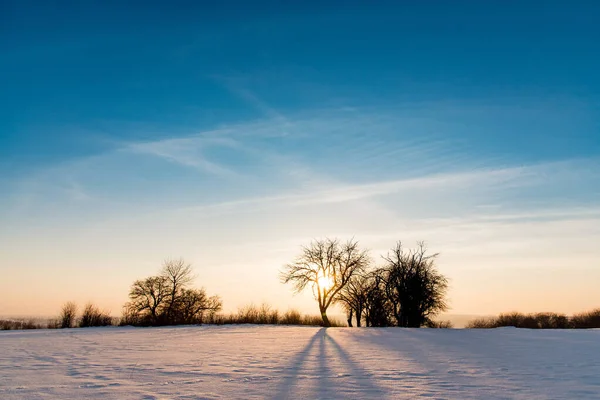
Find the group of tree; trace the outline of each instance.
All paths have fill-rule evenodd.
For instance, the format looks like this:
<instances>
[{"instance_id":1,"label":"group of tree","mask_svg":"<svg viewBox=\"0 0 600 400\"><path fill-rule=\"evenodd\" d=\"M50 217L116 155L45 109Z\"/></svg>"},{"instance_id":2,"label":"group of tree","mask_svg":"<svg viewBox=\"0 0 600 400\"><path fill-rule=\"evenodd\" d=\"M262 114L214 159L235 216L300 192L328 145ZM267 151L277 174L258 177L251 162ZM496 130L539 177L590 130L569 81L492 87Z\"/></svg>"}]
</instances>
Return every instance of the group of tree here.
<instances>
[{"instance_id":1,"label":"group of tree","mask_svg":"<svg viewBox=\"0 0 600 400\"><path fill-rule=\"evenodd\" d=\"M148 326L198 324L202 323L207 314L213 314L221 310L222 302L218 296L208 296L203 288L197 289L189 287L194 278L191 265L182 259L165 261L158 275L135 281L131 287L129 294L130 301L124 306L122 323L127 325Z\"/></svg>"},{"instance_id":2,"label":"group of tree","mask_svg":"<svg viewBox=\"0 0 600 400\"><path fill-rule=\"evenodd\" d=\"M339 304L347 311L348 326L363 326L384 327L388 326L409 327L434 326L433 316L447 309L446 298L448 279L438 271L435 262L438 254L428 254L427 249L421 241L415 249L405 249L400 242L386 255L382 257L383 265L375 266L367 251L360 248L358 242L353 239L343 243L337 239L314 240L304 247L295 261L285 266L280 276L283 283L292 283L298 293L310 287L317 301L324 326L330 326L327 311L332 304Z\"/></svg>"},{"instance_id":3,"label":"group of tree","mask_svg":"<svg viewBox=\"0 0 600 400\"><path fill-rule=\"evenodd\" d=\"M79 315L76 303L68 302L62 307L59 317L46 325L38 321L0 320L0 330L23 329L87 327L115 325L151 326L197 324L263 324L341 326L338 321L332 320L326 315L332 305L340 305L346 312L348 325L375 327L451 327L449 323L435 322L433 318L447 309L446 296L449 281L436 267L437 253L431 255L422 241L414 248L405 248L400 241L376 264L371 258L368 251L360 247L354 239L344 242L337 239L314 240L303 248L299 256L279 273L283 283L292 283L297 293L311 288L319 308L319 316L303 315L294 309L283 313L264 304L259 308L252 305L240 308L237 313L221 315L222 303L218 296L208 296L203 288L198 289L191 287L194 278L191 265L181 259L165 261L158 274L133 282L120 321L89 302ZM480 318L470 322L466 328L494 328L504 326L539 329L587 329L600 327L600 309L570 316L554 313L523 314L519 313L502 314L498 317Z\"/></svg>"}]
</instances>

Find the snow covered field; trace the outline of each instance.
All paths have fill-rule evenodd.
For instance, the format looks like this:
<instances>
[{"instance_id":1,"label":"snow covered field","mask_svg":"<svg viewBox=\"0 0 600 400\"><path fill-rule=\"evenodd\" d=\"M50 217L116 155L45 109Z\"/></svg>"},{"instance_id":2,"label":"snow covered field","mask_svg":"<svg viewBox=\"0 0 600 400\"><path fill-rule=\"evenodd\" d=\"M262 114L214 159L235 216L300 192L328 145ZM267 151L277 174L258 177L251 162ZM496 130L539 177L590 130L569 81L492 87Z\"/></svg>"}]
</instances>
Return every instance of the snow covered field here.
<instances>
[{"instance_id":1,"label":"snow covered field","mask_svg":"<svg viewBox=\"0 0 600 400\"><path fill-rule=\"evenodd\" d=\"M0 332L0 399L154 399L257 398L264 399L307 398L480 398L563 399L600 398L600 331L532 331L507 328L487 331L451 330L368 329L291 327L228 326L224 327L114 328Z\"/></svg>"}]
</instances>

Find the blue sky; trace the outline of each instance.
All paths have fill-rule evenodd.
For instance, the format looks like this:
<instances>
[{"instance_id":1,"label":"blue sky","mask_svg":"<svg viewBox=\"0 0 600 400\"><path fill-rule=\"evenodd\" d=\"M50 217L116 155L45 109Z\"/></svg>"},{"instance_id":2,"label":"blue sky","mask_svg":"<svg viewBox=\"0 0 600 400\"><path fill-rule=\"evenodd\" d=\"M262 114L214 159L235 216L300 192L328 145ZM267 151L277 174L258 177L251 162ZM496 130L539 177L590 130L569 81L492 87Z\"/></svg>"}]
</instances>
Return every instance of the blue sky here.
<instances>
[{"instance_id":1,"label":"blue sky","mask_svg":"<svg viewBox=\"0 0 600 400\"><path fill-rule=\"evenodd\" d=\"M277 270L308 239L326 235L355 236L378 254L398 240L424 239L448 257L442 261L453 281L454 311L480 313L502 310L502 287L479 308L468 305L475 294L465 288L491 279L521 291L514 281L517 272L530 280L549 272L548 291L575 266L582 278L598 265L600 255L594 248L600 211L600 29L596 21L600 6L595 2L378 2L319 3L227 2L209 6L200 2L88 2L78 5L43 2L5 1L0 6L0 247L0 269L17 267L21 272L4 285L14 287L34 273L41 288L53 273L72 273L74 282L92 277L125 296L131 280L154 272L164 257L183 256L197 264L202 282L220 292L232 308L242 301L235 297L224 277L238 276L243 283L249 267L259 271L245 299L262 290L270 301L289 295L291 305L305 304L276 282ZM12 291L15 301L0 313L27 312L43 303L54 307L65 299L43 290L42 300L28 308L17 308L22 295ZM90 293L65 288L65 296L104 302L117 311L120 298L109 299L100 288ZM558 262L564 254L546 255L573 240L581 260ZM599 301L574 295L565 312ZM514 307L527 308L528 299L518 297ZM495 275L481 265L498 265ZM246 265L238 252L252 254ZM538 246L532 257L527 248Z\"/></svg>"}]
</instances>

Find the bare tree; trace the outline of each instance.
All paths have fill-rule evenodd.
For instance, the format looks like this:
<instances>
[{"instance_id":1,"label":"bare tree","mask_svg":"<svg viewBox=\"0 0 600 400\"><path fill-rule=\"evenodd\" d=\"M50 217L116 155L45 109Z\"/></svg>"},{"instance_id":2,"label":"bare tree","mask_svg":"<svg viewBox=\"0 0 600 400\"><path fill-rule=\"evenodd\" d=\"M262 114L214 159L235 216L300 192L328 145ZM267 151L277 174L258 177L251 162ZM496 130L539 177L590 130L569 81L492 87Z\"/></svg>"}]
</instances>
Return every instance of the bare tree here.
<instances>
[{"instance_id":1,"label":"bare tree","mask_svg":"<svg viewBox=\"0 0 600 400\"><path fill-rule=\"evenodd\" d=\"M448 282L445 276L438 272L435 264L435 260L438 254L427 255L427 249L423 242L419 242L416 249L405 250L400 241L384 259L388 263L385 267L385 288L387 296L391 304L392 310L398 326L407 327L419 327L425 324L434 315L447 309L445 298L448 286Z\"/></svg>"},{"instance_id":2,"label":"bare tree","mask_svg":"<svg viewBox=\"0 0 600 400\"><path fill-rule=\"evenodd\" d=\"M222 307L222 302L218 296L208 297L204 289L182 289L178 296L177 309L174 313L176 317L175 323L187 324L202 323L203 317L205 312L214 313L220 311Z\"/></svg>"},{"instance_id":3,"label":"bare tree","mask_svg":"<svg viewBox=\"0 0 600 400\"><path fill-rule=\"evenodd\" d=\"M352 321L355 316L357 328L362 326L362 320L367 304L368 277L364 275L356 275L351 278L348 283L339 293L337 301L341 304L346 311L347 314L348 326L352 327L353 325Z\"/></svg>"},{"instance_id":4,"label":"bare tree","mask_svg":"<svg viewBox=\"0 0 600 400\"><path fill-rule=\"evenodd\" d=\"M324 327L330 327L330 322L327 316L327 310L332 303L338 299L340 291L349 283L353 276L360 274L370 263L368 252L359 248L357 240L350 240L345 243L341 243L336 239L325 239L312 241L308 246L303 247L301 254L294 262L287 264L281 272L280 277L283 283L293 283L296 292L300 292L310 285L317 300Z\"/></svg>"},{"instance_id":5,"label":"bare tree","mask_svg":"<svg viewBox=\"0 0 600 400\"><path fill-rule=\"evenodd\" d=\"M129 294L130 302L125 306L121 323L136 325L167 325L201 323L205 313L213 314L221 309L222 303L218 296L208 297L204 289L188 288L194 277L191 265L182 260L165 260L158 276L154 276L134 282Z\"/></svg>"},{"instance_id":6,"label":"bare tree","mask_svg":"<svg viewBox=\"0 0 600 400\"><path fill-rule=\"evenodd\" d=\"M385 284L385 272L383 269L379 268L368 274L365 285L365 297L366 301L365 312L365 322L367 327L384 327L391 326L391 320L393 319L391 311L391 303L386 295Z\"/></svg>"},{"instance_id":7,"label":"bare tree","mask_svg":"<svg viewBox=\"0 0 600 400\"><path fill-rule=\"evenodd\" d=\"M163 265L160 276L164 278L168 284L169 288L169 293L167 301L167 308L165 311L166 317L169 321L173 319L177 301L180 293L187 285L191 283L194 277L191 264L186 263L183 259L179 259L175 260L166 260Z\"/></svg>"},{"instance_id":8,"label":"bare tree","mask_svg":"<svg viewBox=\"0 0 600 400\"><path fill-rule=\"evenodd\" d=\"M76 319L77 309L77 305L73 302L68 302L62 306L61 312L59 316L59 328L70 328L74 326Z\"/></svg>"},{"instance_id":9,"label":"bare tree","mask_svg":"<svg viewBox=\"0 0 600 400\"><path fill-rule=\"evenodd\" d=\"M82 312L81 317L79 321L79 327L88 327L109 326L113 324L113 319L107 311L101 311L98 307L91 303L88 303L84 308Z\"/></svg>"},{"instance_id":10,"label":"bare tree","mask_svg":"<svg viewBox=\"0 0 600 400\"><path fill-rule=\"evenodd\" d=\"M131 301L126 305L128 311L150 319L152 324L157 324L160 322L161 312L170 293L168 281L164 276L154 276L141 280L135 281L131 288L129 295Z\"/></svg>"}]
</instances>

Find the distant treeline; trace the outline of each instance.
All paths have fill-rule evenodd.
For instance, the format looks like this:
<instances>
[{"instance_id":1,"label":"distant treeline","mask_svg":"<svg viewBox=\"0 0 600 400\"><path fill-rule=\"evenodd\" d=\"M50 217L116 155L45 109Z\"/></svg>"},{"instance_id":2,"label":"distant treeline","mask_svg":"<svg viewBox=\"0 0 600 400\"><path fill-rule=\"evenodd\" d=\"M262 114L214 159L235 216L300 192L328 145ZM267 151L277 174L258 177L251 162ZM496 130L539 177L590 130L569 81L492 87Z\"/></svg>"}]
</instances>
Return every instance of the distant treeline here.
<instances>
[{"instance_id":1,"label":"distant treeline","mask_svg":"<svg viewBox=\"0 0 600 400\"><path fill-rule=\"evenodd\" d=\"M80 316L77 312L76 303L70 302L64 305L58 318L45 322L39 320L29 319L24 320L14 319L0 320L0 330L45 329L80 328L86 327L117 326L132 326L127 314L120 318L111 316L106 312L101 312L96 306L88 304ZM221 313L213 313L206 315L202 321L198 321L197 324L227 325L236 324L281 325L323 326L321 316L303 314L293 308L285 312L281 312L267 304L256 306L251 304L240 308L237 312L225 314ZM341 327L346 325L332 318L331 326ZM89 309L96 310L90 314Z\"/></svg>"},{"instance_id":2,"label":"distant treeline","mask_svg":"<svg viewBox=\"0 0 600 400\"><path fill-rule=\"evenodd\" d=\"M49 326L48 322L43 323L38 320L34 319L0 319L0 330L13 330L36 329L41 329L52 328L55 326Z\"/></svg>"},{"instance_id":3,"label":"distant treeline","mask_svg":"<svg viewBox=\"0 0 600 400\"><path fill-rule=\"evenodd\" d=\"M479 318L469 322L465 327L469 329L487 329L503 327L511 327L533 329L583 329L600 328L600 309L568 316L564 314L552 313L537 313L525 314L516 312L500 314L498 317L489 317Z\"/></svg>"},{"instance_id":4,"label":"distant treeline","mask_svg":"<svg viewBox=\"0 0 600 400\"><path fill-rule=\"evenodd\" d=\"M70 302L64 305L57 319L45 324L33 321L0 320L0 330L21 329L93 327L117 325L124 326L158 326L204 324L252 324L332 326L342 326L341 322L329 319L327 312L331 305L339 305L345 310L348 326L386 327L390 326L407 327L452 328L449 321L438 322L435 317L447 309L446 295L448 287L448 279L438 271L436 264L437 254L430 254L422 241L413 249L407 249L399 242L382 258L383 263L375 265L368 252L353 239L345 242L329 238L315 241L303 247L298 257L280 271L281 282L293 284L295 291L311 290L319 306L319 316L305 315L293 310L282 313L266 304L259 307L249 305L229 314L221 314L222 302L219 296L209 296L204 289L191 287L194 277L192 267L182 259L165 261L158 274L133 282L129 292L129 301L123 306L122 318L115 318L93 304L87 304L79 314L76 303ZM515 313L502 314L496 317L474 319L466 328L494 328L508 326L535 329L569 329L600 328L600 309L568 317L564 314L548 313L527 314Z\"/></svg>"}]
</instances>

